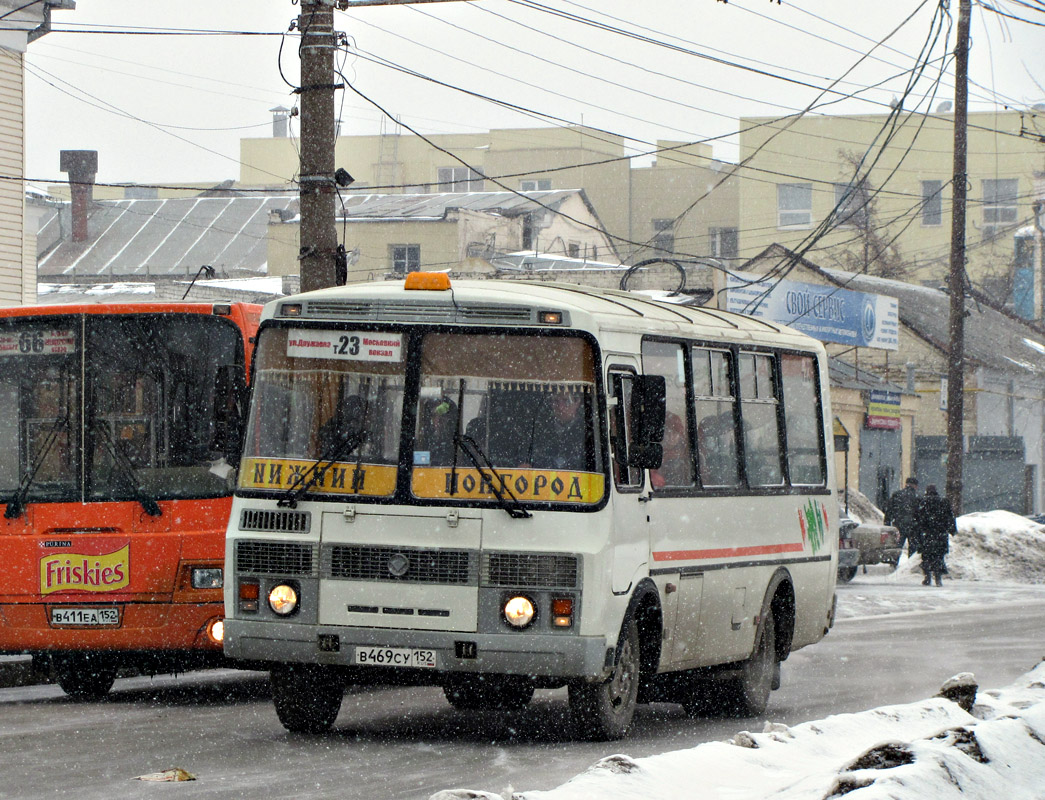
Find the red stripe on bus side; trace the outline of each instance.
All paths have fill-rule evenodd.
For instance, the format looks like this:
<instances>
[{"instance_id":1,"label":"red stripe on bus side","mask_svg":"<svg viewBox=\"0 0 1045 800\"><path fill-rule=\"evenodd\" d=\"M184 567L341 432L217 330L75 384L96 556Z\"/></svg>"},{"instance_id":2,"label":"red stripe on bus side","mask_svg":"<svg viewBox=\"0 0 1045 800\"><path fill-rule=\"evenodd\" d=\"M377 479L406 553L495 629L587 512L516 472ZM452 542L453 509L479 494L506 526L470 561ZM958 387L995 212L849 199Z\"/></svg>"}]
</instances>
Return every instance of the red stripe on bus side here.
<instances>
[{"instance_id":1,"label":"red stripe on bus side","mask_svg":"<svg viewBox=\"0 0 1045 800\"><path fill-rule=\"evenodd\" d=\"M699 550L671 551L653 552L654 561L695 560L760 555L794 552L801 552L805 549L802 543L787 543L761 546Z\"/></svg>"}]
</instances>

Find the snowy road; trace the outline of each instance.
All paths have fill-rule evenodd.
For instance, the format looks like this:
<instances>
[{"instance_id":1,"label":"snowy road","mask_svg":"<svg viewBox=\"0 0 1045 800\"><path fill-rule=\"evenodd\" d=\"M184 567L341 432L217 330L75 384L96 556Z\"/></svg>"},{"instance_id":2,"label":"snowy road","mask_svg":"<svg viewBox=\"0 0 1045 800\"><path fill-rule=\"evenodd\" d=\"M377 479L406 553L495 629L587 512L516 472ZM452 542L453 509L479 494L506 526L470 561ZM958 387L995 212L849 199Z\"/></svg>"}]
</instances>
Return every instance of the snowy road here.
<instances>
[{"instance_id":1,"label":"snowy road","mask_svg":"<svg viewBox=\"0 0 1045 800\"><path fill-rule=\"evenodd\" d=\"M527 711L515 716L465 715L452 712L438 689L386 689L348 695L334 732L322 737L287 736L277 721L263 681L250 674L210 673L176 679L131 679L119 681L110 700L100 703L73 703L52 686L0 690L0 796L25 798L73 796L79 799L120 797L254 797L427 798L438 790L460 786L501 792L508 785L527 789L554 788L605 755L622 751L636 758L726 738L743 729L761 730L762 720L688 719L676 705L640 707L631 737L624 743L592 744L565 740L565 692L541 692ZM950 582L940 590L889 581L872 572L839 589L840 623L822 643L794 654L785 666L783 688L772 696L768 719L790 725L836 713L919 699L933 694L947 677L960 671L973 671L984 687L1005 685L1045 657L1045 587ZM132 782L134 777L178 766L195 774L199 780L174 786Z\"/></svg>"}]
</instances>

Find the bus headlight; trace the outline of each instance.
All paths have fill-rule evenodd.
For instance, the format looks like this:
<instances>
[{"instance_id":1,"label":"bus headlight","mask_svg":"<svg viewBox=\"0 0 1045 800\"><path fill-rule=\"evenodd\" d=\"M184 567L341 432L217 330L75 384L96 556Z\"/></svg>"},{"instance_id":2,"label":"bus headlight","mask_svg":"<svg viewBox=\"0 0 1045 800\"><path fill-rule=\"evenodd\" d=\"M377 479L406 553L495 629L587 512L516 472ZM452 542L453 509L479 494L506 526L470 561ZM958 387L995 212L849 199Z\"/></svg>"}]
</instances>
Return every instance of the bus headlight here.
<instances>
[{"instance_id":1,"label":"bus headlight","mask_svg":"<svg viewBox=\"0 0 1045 800\"><path fill-rule=\"evenodd\" d=\"M219 567L194 567L191 571L191 586L195 589L219 589L223 588L223 570Z\"/></svg>"},{"instance_id":2,"label":"bus headlight","mask_svg":"<svg viewBox=\"0 0 1045 800\"><path fill-rule=\"evenodd\" d=\"M505 602L503 609L504 618L511 626L521 629L527 627L533 620L536 614L536 609L534 603L527 597L521 595L512 597Z\"/></svg>"},{"instance_id":3,"label":"bus headlight","mask_svg":"<svg viewBox=\"0 0 1045 800\"><path fill-rule=\"evenodd\" d=\"M271 609L277 614L282 616L286 616L294 612L298 605L298 594L295 588L287 584L279 584L270 591L268 597L268 602Z\"/></svg>"},{"instance_id":4,"label":"bus headlight","mask_svg":"<svg viewBox=\"0 0 1045 800\"><path fill-rule=\"evenodd\" d=\"M217 644L222 643L224 635L224 624L223 620L219 618L209 622L206 628L207 634L211 641Z\"/></svg>"}]
</instances>

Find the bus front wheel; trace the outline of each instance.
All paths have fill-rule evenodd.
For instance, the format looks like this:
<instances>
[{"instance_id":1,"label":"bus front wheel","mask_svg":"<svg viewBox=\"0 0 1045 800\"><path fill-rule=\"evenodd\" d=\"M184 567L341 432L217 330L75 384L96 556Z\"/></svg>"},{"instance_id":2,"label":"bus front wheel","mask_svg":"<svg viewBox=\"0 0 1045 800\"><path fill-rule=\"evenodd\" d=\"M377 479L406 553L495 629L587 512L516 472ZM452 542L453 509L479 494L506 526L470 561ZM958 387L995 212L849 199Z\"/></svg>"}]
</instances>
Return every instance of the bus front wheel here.
<instances>
[{"instance_id":1,"label":"bus front wheel","mask_svg":"<svg viewBox=\"0 0 1045 800\"><path fill-rule=\"evenodd\" d=\"M631 722L637 702L640 673L640 645L638 627L633 617L629 618L621 635L617 663L609 679L599 684L585 683L571 684L568 689L569 706L577 738L596 741L620 739L626 734Z\"/></svg>"},{"instance_id":2,"label":"bus front wheel","mask_svg":"<svg viewBox=\"0 0 1045 800\"><path fill-rule=\"evenodd\" d=\"M270 678L275 709L281 723L289 732L320 733L327 731L333 724L339 714L344 692L344 685L339 675L323 668L306 665L283 665L272 670Z\"/></svg>"},{"instance_id":3,"label":"bus front wheel","mask_svg":"<svg viewBox=\"0 0 1045 800\"><path fill-rule=\"evenodd\" d=\"M56 658L54 667L56 680L61 689L70 696L77 699L99 699L105 696L113 686L117 671L115 664L105 658L89 654L68 654Z\"/></svg>"}]
</instances>

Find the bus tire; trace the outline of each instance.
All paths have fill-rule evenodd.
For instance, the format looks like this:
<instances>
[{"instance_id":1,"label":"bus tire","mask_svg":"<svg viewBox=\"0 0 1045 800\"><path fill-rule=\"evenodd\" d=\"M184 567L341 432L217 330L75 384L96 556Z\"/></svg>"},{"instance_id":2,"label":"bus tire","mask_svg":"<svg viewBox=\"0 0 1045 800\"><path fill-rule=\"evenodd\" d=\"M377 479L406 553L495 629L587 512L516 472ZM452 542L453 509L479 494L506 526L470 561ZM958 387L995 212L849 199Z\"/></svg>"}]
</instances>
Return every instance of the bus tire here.
<instances>
[{"instance_id":1,"label":"bus tire","mask_svg":"<svg viewBox=\"0 0 1045 800\"><path fill-rule=\"evenodd\" d=\"M114 683L117 671L116 665L109 660L102 657L89 654L68 654L55 659L55 679L62 690L71 697L83 700L99 699L107 695Z\"/></svg>"},{"instance_id":2,"label":"bus tire","mask_svg":"<svg viewBox=\"0 0 1045 800\"><path fill-rule=\"evenodd\" d=\"M638 625L630 614L621 633L617 662L612 674L607 680L600 683L573 683L568 688L569 704L575 736L580 739L599 741L620 739L626 734L631 723L637 703L641 664Z\"/></svg>"},{"instance_id":3,"label":"bus tire","mask_svg":"<svg viewBox=\"0 0 1045 800\"><path fill-rule=\"evenodd\" d=\"M324 668L307 665L283 665L272 669L270 678L275 709L281 723L288 731L298 733L322 733L330 729L339 714L344 692L344 684L337 674Z\"/></svg>"},{"instance_id":4,"label":"bus tire","mask_svg":"<svg viewBox=\"0 0 1045 800\"><path fill-rule=\"evenodd\" d=\"M765 615L752 656L740 665L740 675L724 684L725 711L730 715L736 717L753 717L763 714L767 706L773 682L776 664L775 641L775 624L772 611Z\"/></svg>"},{"instance_id":5,"label":"bus tire","mask_svg":"<svg viewBox=\"0 0 1045 800\"><path fill-rule=\"evenodd\" d=\"M529 679L521 676L495 675L457 675L443 686L444 695L453 708L460 711L483 710L517 711L525 707L533 697L535 687Z\"/></svg>"},{"instance_id":6,"label":"bus tire","mask_svg":"<svg viewBox=\"0 0 1045 800\"><path fill-rule=\"evenodd\" d=\"M857 573L857 567L853 566L848 567L840 567L838 570L838 581L841 583L848 583L853 580Z\"/></svg>"}]
</instances>

